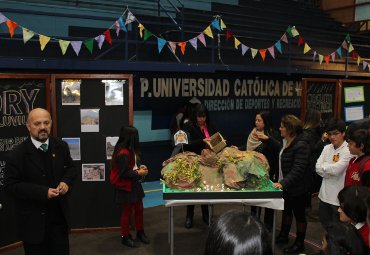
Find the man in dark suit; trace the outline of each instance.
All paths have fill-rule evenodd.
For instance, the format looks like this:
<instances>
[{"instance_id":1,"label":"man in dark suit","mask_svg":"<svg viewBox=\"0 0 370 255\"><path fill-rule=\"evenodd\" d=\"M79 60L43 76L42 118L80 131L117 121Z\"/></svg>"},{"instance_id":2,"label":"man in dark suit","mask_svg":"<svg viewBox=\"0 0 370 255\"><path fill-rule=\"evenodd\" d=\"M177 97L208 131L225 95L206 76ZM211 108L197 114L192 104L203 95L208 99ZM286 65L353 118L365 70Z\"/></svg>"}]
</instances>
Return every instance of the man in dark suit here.
<instances>
[{"instance_id":1,"label":"man in dark suit","mask_svg":"<svg viewBox=\"0 0 370 255\"><path fill-rule=\"evenodd\" d=\"M68 146L65 142L57 138L50 137L51 127L52 123L50 113L44 109L36 108L30 112L27 121L27 127L30 137L10 152L6 160L5 181L5 190L14 198L15 202L17 221L17 228L19 236L23 243L25 254L38 255L64 255L69 254L69 250L68 227L67 223L68 215L68 208L67 199L70 192L73 181L76 176L76 169L71 158Z\"/></svg>"}]
</instances>

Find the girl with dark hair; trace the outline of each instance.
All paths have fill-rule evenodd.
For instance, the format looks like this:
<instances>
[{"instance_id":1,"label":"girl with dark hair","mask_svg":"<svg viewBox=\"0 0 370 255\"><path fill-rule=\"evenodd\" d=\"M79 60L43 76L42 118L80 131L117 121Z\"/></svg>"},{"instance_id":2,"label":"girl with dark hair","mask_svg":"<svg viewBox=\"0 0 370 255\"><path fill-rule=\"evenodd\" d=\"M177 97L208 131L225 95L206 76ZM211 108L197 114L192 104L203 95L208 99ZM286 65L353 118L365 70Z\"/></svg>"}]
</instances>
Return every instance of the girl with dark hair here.
<instances>
[{"instance_id":1,"label":"girl with dark hair","mask_svg":"<svg viewBox=\"0 0 370 255\"><path fill-rule=\"evenodd\" d=\"M325 255L363 255L368 254L367 249L361 238L359 234L356 230L352 225L343 223L342 222L338 222L334 224L327 227L327 232L323 239L322 244L322 253Z\"/></svg>"},{"instance_id":2,"label":"girl with dark hair","mask_svg":"<svg viewBox=\"0 0 370 255\"><path fill-rule=\"evenodd\" d=\"M266 158L268 162L270 167L269 174L271 180L275 182L277 181L278 173L278 165L279 153L280 145L279 147L280 136L278 132L273 129L272 122L269 112L263 111L256 114L255 121L255 126L249 135L246 146L246 150L250 150L258 152L263 154ZM264 222L268 230L272 231L273 221L273 210L266 208L265 211ZM251 211L254 216L260 215L260 210L257 214L257 207L251 205Z\"/></svg>"},{"instance_id":3,"label":"girl with dark hair","mask_svg":"<svg viewBox=\"0 0 370 255\"><path fill-rule=\"evenodd\" d=\"M192 118L192 120L184 125L183 130L188 133L189 144L184 145L184 150L193 152L201 155L201 151L206 148L206 144L204 141L217 132L217 129L211 124L207 108L202 104L197 104L195 107ZM186 228L191 228L193 224L194 209L194 205L188 205L187 208L186 220L184 224ZM208 205L201 205L202 211L203 221L209 225L209 216Z\"/></svg>"},{"instance_id":4,"label":"girl with dark hair","mask_svg":"<svg viewBox=\"0 0 370 255\"><path fill-rule=\"evenodd\" d=\"M365 129L359 129L353 132L347 134L347 138L348 144L348 148L351 154L355 156L350 161L346 172L344 185L346 186L350 185L357 184L363 185L370 188L370 131Z\"/></svg>"},{"instance_id":5,"label":"girl with dark hair","mask_svg":"<svg viewBox=\"0 0 370 255\"><path fill-rule=\"evenodd\" d=\"M110 174L110 182L115 186L115 202L122 205L121 222L121 226L122 244L131 247L137 247L137 246L129 232L129 221L134 208L135 216L135 225L137 232L137 239L145 244L149 244L149 238L144 234L143 217L143 204L142 199L144 196L144 192L140 182L141 179L148 174L148 170L146 166L140 164L140 157L139 136L138 131L135 127L129 126L125 126L121 128L119 138L113 152Z\"/></svg>"},{"instance_id":6,"label":"girl with dark hair","mask_svg":"<svg viewBox=\"0 0 370 255\"><path fill-rule=\"evenodd\" d=\"M351 185L343 188L338 194L338 198L340 205L339 209L338 209L340 221L345 223L352 224L357 229L365 243L369 248L369 236L370 234L369 227L366 223L367 212L366 203L365 204L366 198L370 196L370 191L367 187L359 185Z\"/></svg>"},{"instance_id":7,"label":"girl with dark hair","mask_svg":"<svg viewBox=\"0 0 370 255\"><path fill-rule=\"evenodd\" d=\"M276 243L288 243L289 239L288 238L293 218L293 213L296 220L296 228L297 232L296 239L293 245L284 249L284 253L298 253L304 251L304 242L307 226L305 211L307 195L307 170L309 164L310 150L308 144L302 139L303 135L303 130L302 123L295 115L284 115L281 120L280 132L283 139L283 145L280 152L279 169L279 181L272 185L276 188L283 189L284 207L281 231L276 239Z\"/></svg>"},{"instance_id":8,"label":"girl with dark hair","mask_svg":"<svg viewBox=\"0 0 370 255\"><path fill-rule=\"evenodd\" d=\"M234 210L230 210L220 216L212 225L206 242L205 255L273 255L272 250L270 244L271 244L268 232L264 225L255 217L241 211Z\"/></svg>"}]
</instances>

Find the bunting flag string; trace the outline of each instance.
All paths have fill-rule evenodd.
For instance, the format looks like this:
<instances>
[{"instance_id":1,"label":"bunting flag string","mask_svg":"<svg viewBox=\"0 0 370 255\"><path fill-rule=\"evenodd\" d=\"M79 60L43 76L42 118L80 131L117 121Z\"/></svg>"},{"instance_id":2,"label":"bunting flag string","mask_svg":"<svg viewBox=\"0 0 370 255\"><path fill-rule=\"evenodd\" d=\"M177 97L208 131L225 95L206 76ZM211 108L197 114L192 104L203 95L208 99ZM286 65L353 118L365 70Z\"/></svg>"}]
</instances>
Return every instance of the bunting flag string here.
<instances>
[{"instance_id":1,"label":"bunting flag string","mask_svg":"<svg viewBox=\"0 0 370 255\"><path fill-rule=\"evenodd\" d=\"M9 19L0 12L0 24L6 23L9 31L10 37L13 37L15 31L18 27L22 29L23 40L24 45L36 35L38 34L41 51L45 49L50 40L58 41L62 54L65 55L70 45L77 56L79 55L82 45L92 54L94 47L94 41L96 41L100 50L105 41L111 46L113 42L110 30L114 27L117 38L121 30L128 33L127 25L137 21L140 38L146 41L152 37L156 39L159 54L167 43L175 55L177 45L184 56L188 42L197 51L199 40L204 47L207 47L205 35L209 38L214 39L213 29L216 33L224 32L226 41L233 37L234 48L238 50L241 48L241 54L244 56L249 49L254 60L258 52L264 62L266 58L266 51L275 60L275 48L281 55L283 52L281 42L288 43L288 37L294 38L298 40L298 46L303 46L303 54L313 51L313 61L315 61L317 55L320 65L324 60L327 65L330 61L334 63L337 55L341 59L343 54L342 50L347 50L347 53L351 53L352 60L356 60L358 66L362 61L363 69L370 68L367 62L358 54L353 45L349 34L346 35L344 40L336 50L328 54L321 54L312 50L311 46L307 43L296 27L289 25L280 38L274 44L262 49L254 48L244 44L240 40L225 23L219 15L214 16L212 21L206 26L204 30L194 37L182 42L168 41L154 34L143 25L127 7L123 13L109 28L105 29L103 33L92 38L88 38L82 41L77 41L60 39L37 33L28 29Z\"/></svg>"}]
</instances>

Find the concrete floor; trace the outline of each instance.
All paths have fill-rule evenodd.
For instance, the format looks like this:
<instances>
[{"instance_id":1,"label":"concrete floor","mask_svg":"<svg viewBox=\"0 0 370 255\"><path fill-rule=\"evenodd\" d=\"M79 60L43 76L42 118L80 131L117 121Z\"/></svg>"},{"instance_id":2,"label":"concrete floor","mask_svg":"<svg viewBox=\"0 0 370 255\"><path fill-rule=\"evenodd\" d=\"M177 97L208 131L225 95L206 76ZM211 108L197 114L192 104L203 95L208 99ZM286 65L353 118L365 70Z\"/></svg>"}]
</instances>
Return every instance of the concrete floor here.
<instances>
[{"instance_id":1,"label":"concrete floor","mask_svg":"<svg viewBox=\"0 0 370 255\"><path fill-rule=\"evenodd\" d=\"M72 233L70 236L70 245L71 255L100 255L104 254L109 255L123 254L132 255L136 254L149 255L155 255L170 254L170 247L168 243L168 207L160 206L145 209L144 213L145 225L145 231L151 240L151 244L147 245L142 244L140 248L129 248L121 244L119 231L106 231L83 233ZM181 206L174 209L174 254L179 255L203 255L205 244L208 232L208 227L201 219L201 215L200 206L196 206L194 220L194 227L186 230L183 226L186 212L186 208ZM318 252L321 241L324 231L317 219L308 217L308 228L306 237L305 254L313 254ZM229 209L244 209L239 205L214 205L214 217L218 216ZM22 248L18 248L2 253L8 255L17 255L24 254ZM283 254L282 250L286 245L276 247L274 254L278 255ZM294 241L295 227L295 223L293 223L289 245ZM314 198L312 214L317 215L317 198ZM281 212L278 212L276 233L278 234L280 226Z\"/></svg>"}]
</instances>

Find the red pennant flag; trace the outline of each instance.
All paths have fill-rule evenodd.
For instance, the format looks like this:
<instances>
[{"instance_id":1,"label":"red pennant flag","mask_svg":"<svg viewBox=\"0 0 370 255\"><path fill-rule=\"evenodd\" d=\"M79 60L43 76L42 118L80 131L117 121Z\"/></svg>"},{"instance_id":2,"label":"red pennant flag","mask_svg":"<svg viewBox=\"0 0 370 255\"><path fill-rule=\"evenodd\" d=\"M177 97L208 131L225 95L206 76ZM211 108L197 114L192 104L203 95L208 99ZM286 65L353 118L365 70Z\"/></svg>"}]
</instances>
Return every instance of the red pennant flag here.
<instances>
[{"instance_id":1,"label":"red pennant flag","mask_svg":"<svg viewBox=\"0 0 370 255\"><path fill-rule=\"evenodd\" d=\"M298 42L298 46L299 46L303 45L305 41L304 40L302 36L300 34Z\"/></svg>"},{"instance_id":2,"label":"red pennant flag","mask_svg":"<svg viewBox=\"0 0 370 255\"><path fill-rule=\"evenodd\" d=\"M352 54L352 60L356 59L358 57L358 53L355 49Z\"/></svg>"},{"instance_id":3,"label":"red pennant flag","mask_svg":"<svg viewBox=\"0 0 370 255\"><path fill-rule=\"evenodd\" d=\"M184 56L185 52L185 49L187 42L185 41L186 42L182 42L178 43L178 47L179 46L181 51Z\"/></svg>"},{"instance_id":4,"label":"red pennant flag","mask_svg":"<svg viewBox=\"0 0 370 255\"><path fill-rule=\"evenodd\" d=\"M264 62L266 55L266 53L267 49L260 49L259 52Z\"/></svg>"},{"instance_id":5,"label":"red pennant flag","mask_svg":"<svg viewBox=\"0 0 370 255\"><path fill-rule=\"evenodd\" d=\"M112 40L111 36L110 31L108 28L103 34L105 36L105 40L111 45L112 45Z\"/></svg>"},{"instance_id":6,"label":"red pennant flag","mask_svg":"<svg viewBox=\"0 0 370 255\"><path fill-rule=\"evenodd\" d=\"M329 59L330 55L326 55L328 56L325 56L325 60L326 64L329 64Z\"/></svg>"},{"instance_id":7,"label":"red pennant flag","mask_svg":"<svg viewBox=\"0 0 370 255\"><path fill-rule=\"evenodd\" d=\"M7 20L6 23L8 27L11 38L12 37L14 36L14 31L18 26L18 24L10 20Z\"/></svg>"},{"instance_id":8,"label":"red pennant flag","mask_svg":"<svg viewBox=\"0 0 370 255\"><path fill-rule=\"evenodd\" d=\"M227 30L226 33L226 40L230 39L233 35L234 34L230 31L232 30Z\"/></svg>"}]
</instances>

